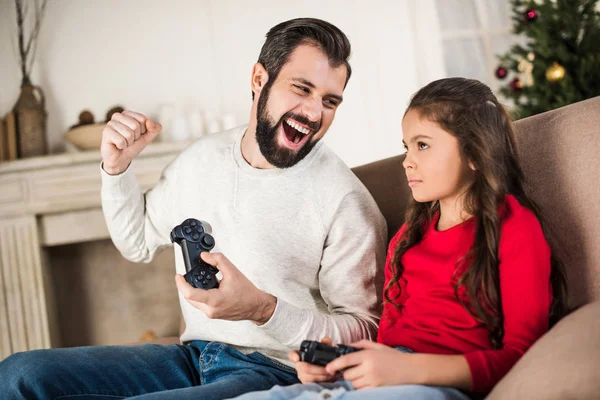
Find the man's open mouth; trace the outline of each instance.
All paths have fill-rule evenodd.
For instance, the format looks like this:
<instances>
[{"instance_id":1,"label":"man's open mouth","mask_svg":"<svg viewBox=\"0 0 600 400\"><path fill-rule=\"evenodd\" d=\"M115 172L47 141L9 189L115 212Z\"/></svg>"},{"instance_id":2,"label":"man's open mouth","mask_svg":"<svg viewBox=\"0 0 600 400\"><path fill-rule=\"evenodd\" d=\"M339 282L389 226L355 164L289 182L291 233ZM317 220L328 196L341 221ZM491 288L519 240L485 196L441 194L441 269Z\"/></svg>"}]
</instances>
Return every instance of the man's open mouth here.
<instances>
[{"instance_id":1,"label":"man's open mouth","mask_svg":"<svg viewBox=\"0 0 600 400\"><path fill-rule=\"evenodd\" d=\"M282 125L284 136L289 147L296 148L300 147L311 135L313 131L305 126L300 124L292 119L287 119L283 121Z\"/></svg>"}]
</instances>

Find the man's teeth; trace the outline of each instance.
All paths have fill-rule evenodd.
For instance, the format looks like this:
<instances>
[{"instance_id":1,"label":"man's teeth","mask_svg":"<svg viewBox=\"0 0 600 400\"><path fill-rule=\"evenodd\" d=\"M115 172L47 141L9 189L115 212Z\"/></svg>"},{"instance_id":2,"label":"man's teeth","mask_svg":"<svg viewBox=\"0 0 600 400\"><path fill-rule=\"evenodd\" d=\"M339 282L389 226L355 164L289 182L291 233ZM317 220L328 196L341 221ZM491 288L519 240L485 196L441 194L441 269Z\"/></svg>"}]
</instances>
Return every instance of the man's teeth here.
<instances>
[{"instance_id":1,"label":"man's teeth","mask_svg":"<svg viewBox=\"0 0 600 400\"><path fill-rule=\"evenodd\" d=\"M292 127L303 134L306 135L311 132L310 131L310 130L306 128L302 127L291 120L286 120L285 122L290 126Z\"/></svg>"}]
</instances>

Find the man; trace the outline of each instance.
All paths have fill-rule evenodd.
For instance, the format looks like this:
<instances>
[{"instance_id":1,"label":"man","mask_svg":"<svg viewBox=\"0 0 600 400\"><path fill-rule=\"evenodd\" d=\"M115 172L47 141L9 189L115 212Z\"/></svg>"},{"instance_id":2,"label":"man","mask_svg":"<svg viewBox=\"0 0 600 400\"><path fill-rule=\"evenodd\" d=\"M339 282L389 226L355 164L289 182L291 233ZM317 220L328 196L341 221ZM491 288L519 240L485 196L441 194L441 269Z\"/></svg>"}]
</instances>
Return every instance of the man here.
<instances>
[{"instance_id":1,"label":"man","mask_svg":"<svg viewBox=\"0 0 600 400\"><path fill-rule=\"evenodd\" d=\"M330 337L336 342L350 342L374 337L379 311L378 301L386 242L386 225L373 199L351 171L320 141L332 123L351 72L348 62L351 47L345 35L335 26L317 19L294 19L271 28L251 76L253 100L249 125L201 138L182 152L165 170L157 186L143 196L132 171L131 161L160 133L161 125L136 112L115 113L102 134L102 203L112 240L127 259L148 263L160 249L170 245L170 231L189 217L209 222L217 245L211 253L202 253L202 259L218 268L223 275L218 289L204 290L191 287L180 274L186 273L180 248L176 246L176 276L186 328L181 338L183 345L162 346L98 347L36 351L14 355L0 365L0 383L15 398L73 396L105 398L138 396L142 399L213 399L233 397L246 392L299 382L287 359L286 352L298 348L302 340Z\"/></svg>"}]
</instances>

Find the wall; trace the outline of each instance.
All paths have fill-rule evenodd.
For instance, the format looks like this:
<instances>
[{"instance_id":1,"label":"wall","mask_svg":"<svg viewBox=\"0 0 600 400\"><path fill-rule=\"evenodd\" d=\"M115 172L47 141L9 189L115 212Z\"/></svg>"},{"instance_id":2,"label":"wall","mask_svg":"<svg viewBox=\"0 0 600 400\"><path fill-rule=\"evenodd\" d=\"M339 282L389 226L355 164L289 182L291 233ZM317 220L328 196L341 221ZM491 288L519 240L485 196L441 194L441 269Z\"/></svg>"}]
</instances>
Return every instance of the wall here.
<instances>
[{"instance_id":1,"label":"wall","mask_svg":"<svg viewBox=\"0 0 600 400\"><path fill-rule=\"evenodd\" d=\"M116 103L155 116L161 104L178 102L184 107L204 110L219 115L231 112L239 124L247 122L251 102L249 85L251 68L257 57L268 29L280 21L301 16L319 17L334 23L347 33L353 46L353 76L345 93L345 100L325 141L352 167L402 152L400 121L410 95L428 80L444 75L432 0L420 2L385 0L367 1L335 0L308 0L301 2L263 0L251 2L239 0L85 0L50 0L40 38L32 80L45 89L49 116L49 144L53 153L64 149L62 136L69 126L76 123L79 112L86 108L92 110L97 120L102 119L108 109ZM4 114L12 107L18 95L20 79L16 56L16 26L13 1L0 0L0 114Z\"/></svg>"}]
</instances>

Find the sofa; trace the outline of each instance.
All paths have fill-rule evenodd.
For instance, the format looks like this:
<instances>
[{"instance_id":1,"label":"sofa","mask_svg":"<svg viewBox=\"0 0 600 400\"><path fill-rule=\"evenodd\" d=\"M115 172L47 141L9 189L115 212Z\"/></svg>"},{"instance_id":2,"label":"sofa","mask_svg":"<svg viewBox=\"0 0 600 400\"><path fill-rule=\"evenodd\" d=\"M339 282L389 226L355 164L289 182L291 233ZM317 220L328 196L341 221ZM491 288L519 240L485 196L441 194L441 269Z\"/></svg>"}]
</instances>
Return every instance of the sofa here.
<instances>
[{"instance_id":1,"label":"sofa","mask_svg":"<svg viewBox=\"0 0 600 400\"><path fill-rule=\"evenodd\" d=\"M527 183L528 194L538 203L547 221L552 236L548 238L555 255L564 263L567 274L569 295L569 306L572 311L532 346L513 368L497 385L487 398L491 400L518 399L537 400L600 399L600 96L514 122L517 145ZM352 169L374 197L388 223L388 235L391 239L403 222L403 212L410 197L410 192L402 167L403 156L397 156Z\"/></svg>"},{"instance_id":2,"label":"sofa","mask_svg":"<svg viewBox=\"0 0 600 400\"><path fill-rule=\"evenodd\" d=\"M553 234L549 241L557 257L564 263L567 273L569 292L569 306L572 312L558 323L533 346L487 396L488 400L520 399L535 400L600 399L600 238L600 146L600 96L591 99L514 122L517 144L528 186L528 193L539 204ZM354 172L371 193L381 210L388 224L388 240L395 234L403 222L405 209L411 195L402 166L404 156L400 155L354 168ZM164 338L153 341L159 343L174 343L178 338ZM401 149L401 137L398 131L398 149Z\"/></svg>"}]
</instances>

